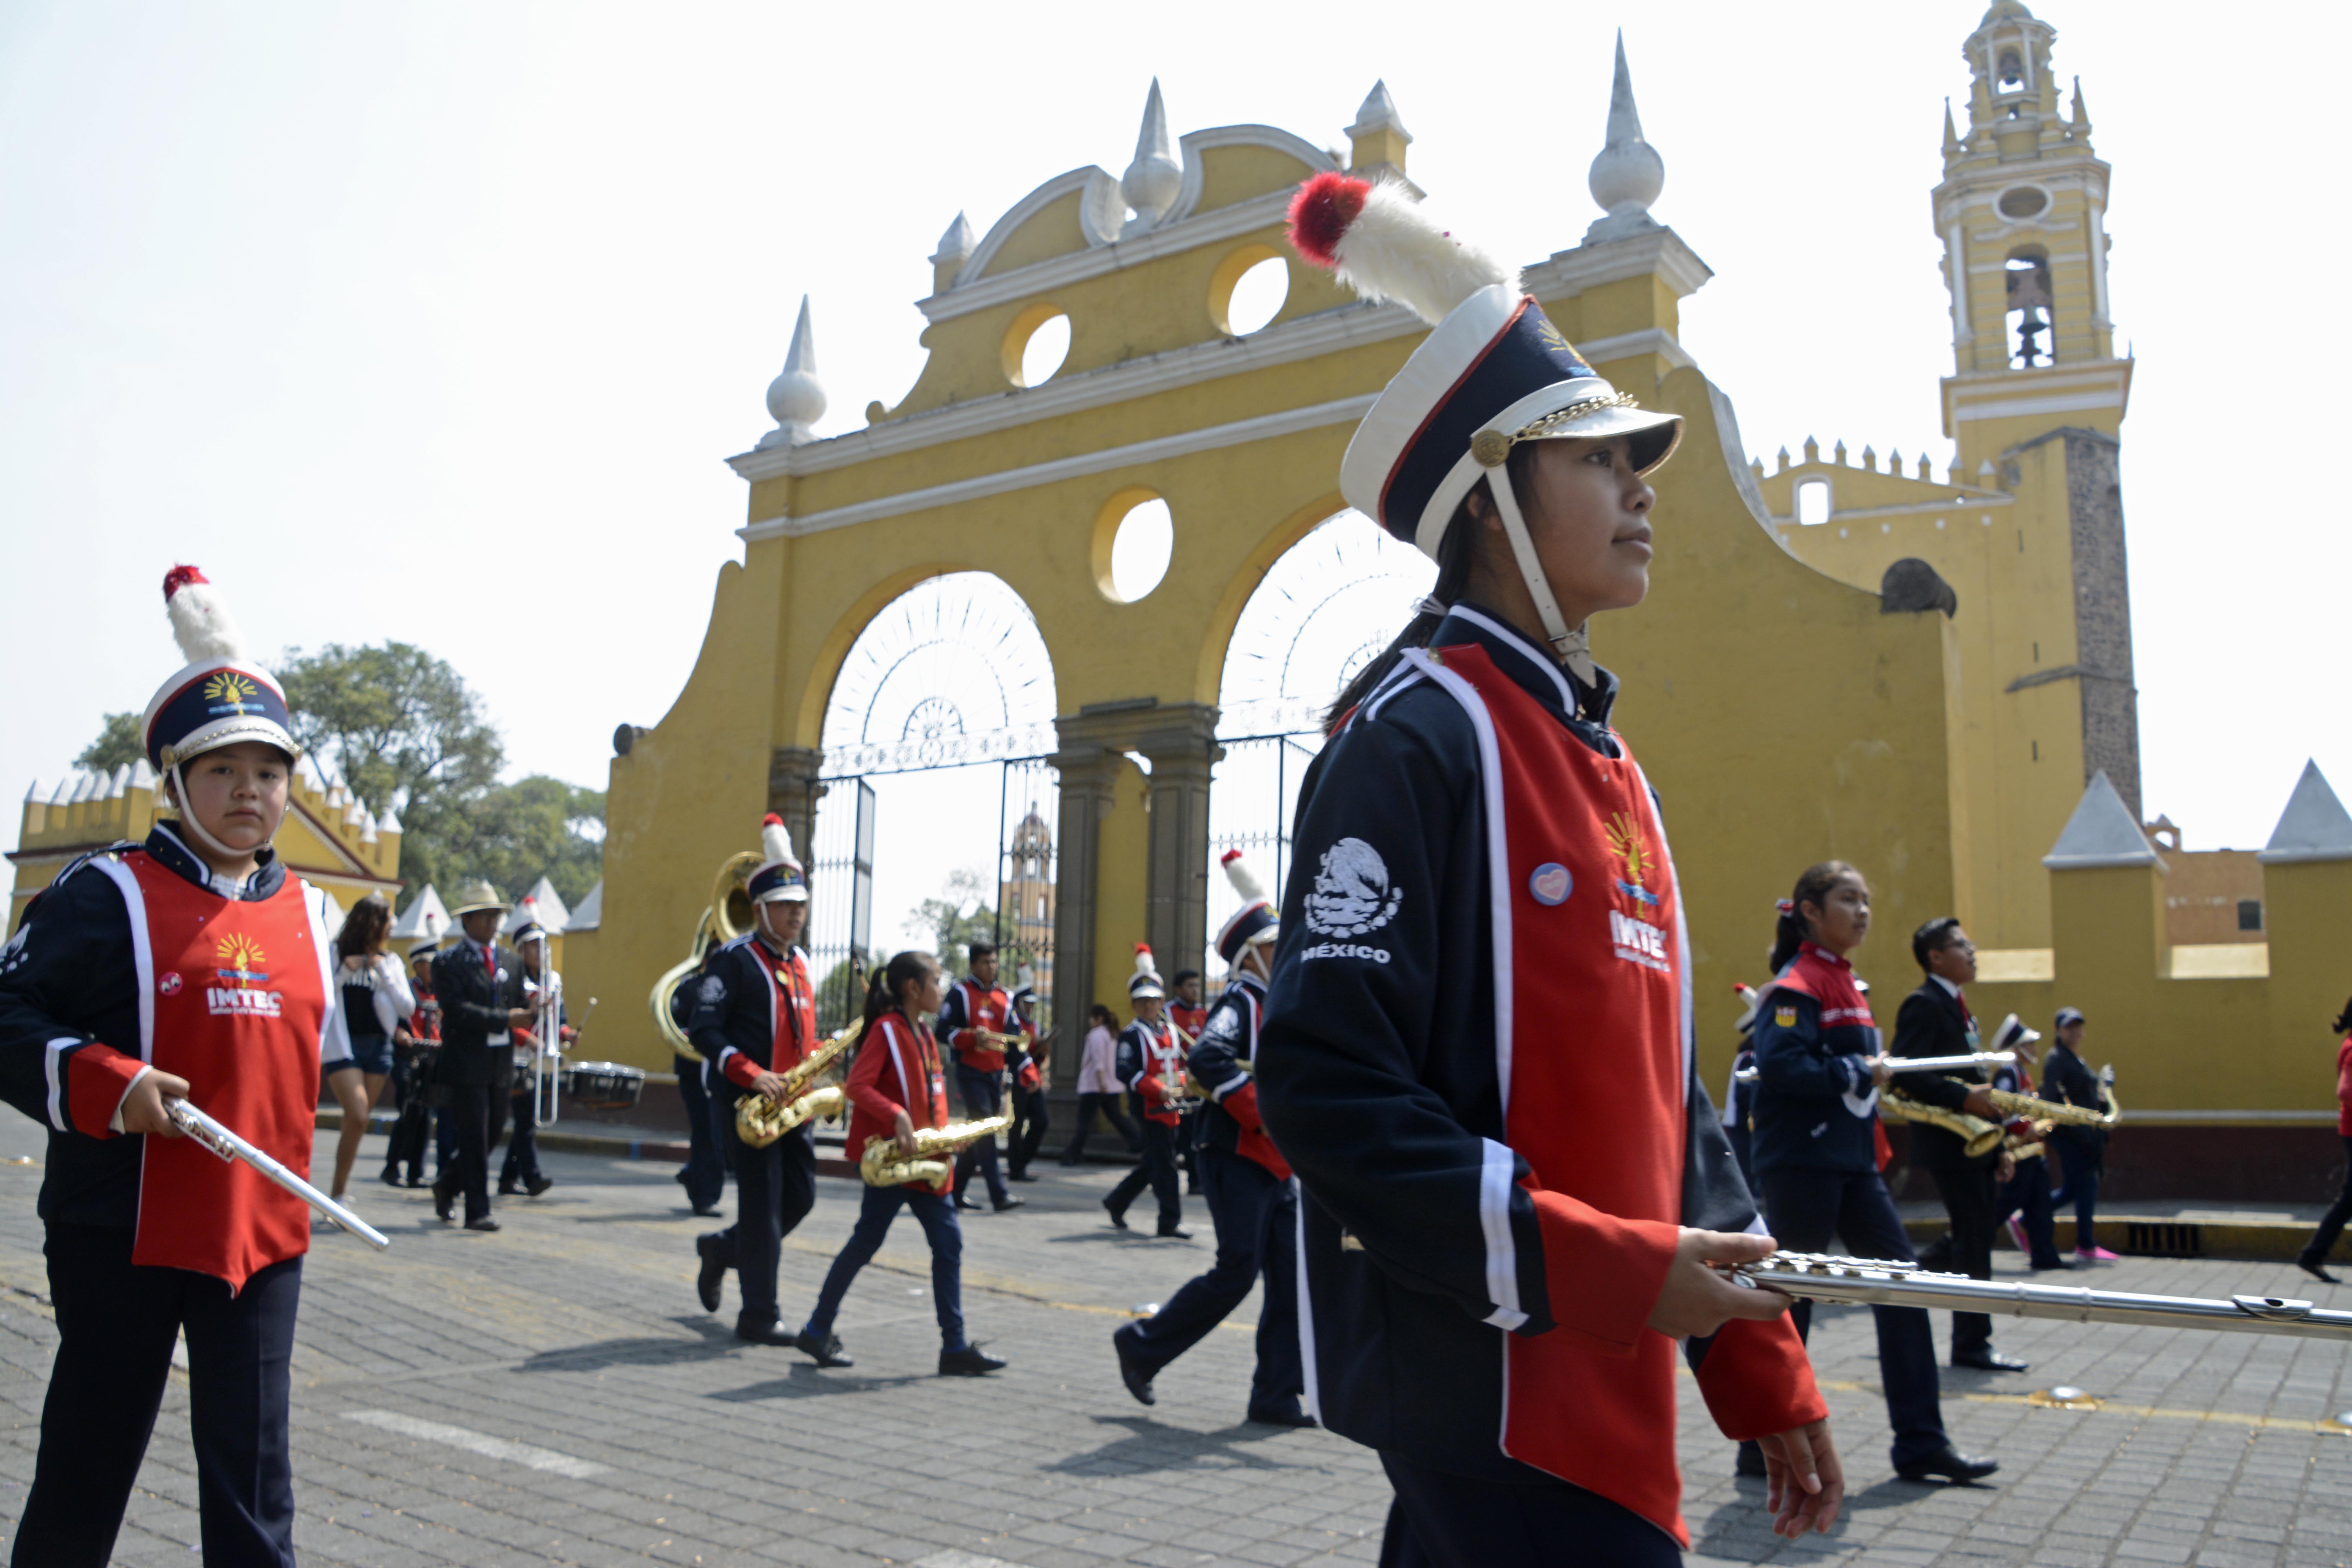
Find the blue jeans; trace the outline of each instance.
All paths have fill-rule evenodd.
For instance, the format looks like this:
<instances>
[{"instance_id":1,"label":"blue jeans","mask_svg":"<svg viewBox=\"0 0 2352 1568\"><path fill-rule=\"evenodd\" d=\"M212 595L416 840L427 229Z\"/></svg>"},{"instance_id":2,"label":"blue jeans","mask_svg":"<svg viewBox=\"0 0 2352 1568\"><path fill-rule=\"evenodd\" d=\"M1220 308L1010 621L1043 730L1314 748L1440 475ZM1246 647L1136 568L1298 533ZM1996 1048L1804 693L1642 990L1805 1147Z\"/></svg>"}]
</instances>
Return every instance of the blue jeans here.
<instances>
[{"instance_id":1,"label":"blue jeans","mask_svg":"<svg viewBox=\"0 0 2352 1568\"><path fill-rule=\"evenodd\" d=\"M852 1280L877 1252L901 1205L911 1209L923 1228L930 1247L933 1298L944 1352L953 1352L967 1348L960 1300L961 1232L950 1196L920 1185L865 1186L860 1215L850 1237L831 1266L804 1331L820 1341L829 1334Z\"/></svg>"}]
</instances>

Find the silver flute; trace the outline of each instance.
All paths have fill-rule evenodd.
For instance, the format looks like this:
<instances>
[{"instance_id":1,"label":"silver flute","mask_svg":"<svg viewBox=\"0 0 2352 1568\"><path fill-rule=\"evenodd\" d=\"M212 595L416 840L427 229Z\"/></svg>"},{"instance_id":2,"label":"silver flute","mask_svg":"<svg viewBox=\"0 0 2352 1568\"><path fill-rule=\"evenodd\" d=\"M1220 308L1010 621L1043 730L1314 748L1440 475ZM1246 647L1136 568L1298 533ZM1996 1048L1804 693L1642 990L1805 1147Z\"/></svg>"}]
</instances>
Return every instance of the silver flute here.
<instances>
[{"instance_id":1,"label":"silver flute","mask_svg":"<svg viewBox=\"0 0 2352 1568\"><path fill-rule=\"evenodd\" d=\"M2321 1309L2305 1300L2241 1294L2225 1300L2135 1293L2015 1281L1992 1281L1926 1271L1912 1263L1780 1252L1761 1261L1733 1266L1727 1272L1738 1283L1810 1300L2066 1320L2352 1340L2352 1312Z\"/></svg>"},{"instance_id":2,"label":"silver flute","mask_svg":"<svg viewBox=\"0 0 2352 1568\"><path fill-rule=\"evenodd\" d=\"M1961 1070L1969 1068L2010 1066L2015 1063L2015 1053L2011 1051L1967 1053L1940 1057L1889 1058L1887 1063L1889 1072L1897 1075L1920 1072ZM1735 1074L1736 1080L1743 1083L1759 1081L1759 1068L1752 1067L1740 1069Z\"/></svg>"},{"instance_id":3,"label":"silver flute","mask_svg":"<svg viewBox=\"0 0 2352 1568\"><path fill-rule=\"evenodd\" d=\"M241 1161L336 1224L379 1250L389 1247L389 1239L353 1213L205 1112L179 1099L163 1099L164 1112L187 1136L225 1162Z\"/></svg>"}]
</instances>

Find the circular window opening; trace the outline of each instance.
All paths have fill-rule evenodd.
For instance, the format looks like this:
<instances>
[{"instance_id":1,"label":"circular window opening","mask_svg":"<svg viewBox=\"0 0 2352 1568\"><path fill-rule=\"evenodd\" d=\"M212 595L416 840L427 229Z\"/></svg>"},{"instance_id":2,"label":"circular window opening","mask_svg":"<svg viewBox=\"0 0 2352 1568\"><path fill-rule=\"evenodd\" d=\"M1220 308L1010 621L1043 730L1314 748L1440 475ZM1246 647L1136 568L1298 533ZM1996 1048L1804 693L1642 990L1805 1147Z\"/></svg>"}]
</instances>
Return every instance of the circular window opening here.
<instances>
[{"instance_id":1,"label":"circular window opening","mask_svg":"<svg viewBox=\"0 0 2352 1568\"><path fill-rule=\"evenodd\" d=\"M1212 277L1209 303L1212 319L1218 331L1231 336L1246 336L1268 325L1286 304L1289 284L1289 267L1281 253L1264 244L1252 244L1234 251L1220 263Z\"/></svg>"},{"instance_id":2,"label":"circular window opening","mask_svg":"<svg viewBox=\"0 0 2352 1568\"><path fill-rule=\"evenodd\" d=\"M1002 366L1008 380L1016 387L1036 386L1051 379L1061 367L1070 346L1070 324L1066 313L1051 305L1036 305L1021 311L1008 331L1002 349Z\"/></svg>"},{"instance_id":3,"label":"circular window opening","mask_svg":"<svg viewBox=\"0 0 2352 1568\"><path fill-rule=\"evenodd\" d=\"M1172 553L1172 517L1166 501L1155 492L1139 488L1122 490L1110 499L1098 514L1094 531L1092 554L1095 578L1099 591L1113 603L1134 603L1150 595L1165 577Z\"/></svg>"},{"instance_id":4,"label":"circular window opening","mask_svg":"<svg viewBox=\"0 0 2352 1568\"><path fill-rule=\"evenodd\" d=\"M2046 193L2035 187L2015 187L2001 193L1997 202L1998 210L2005 216L2015 219L2030 218L2042 213L2049 206L2049 198Z\"/></svg>"}]
</instances>

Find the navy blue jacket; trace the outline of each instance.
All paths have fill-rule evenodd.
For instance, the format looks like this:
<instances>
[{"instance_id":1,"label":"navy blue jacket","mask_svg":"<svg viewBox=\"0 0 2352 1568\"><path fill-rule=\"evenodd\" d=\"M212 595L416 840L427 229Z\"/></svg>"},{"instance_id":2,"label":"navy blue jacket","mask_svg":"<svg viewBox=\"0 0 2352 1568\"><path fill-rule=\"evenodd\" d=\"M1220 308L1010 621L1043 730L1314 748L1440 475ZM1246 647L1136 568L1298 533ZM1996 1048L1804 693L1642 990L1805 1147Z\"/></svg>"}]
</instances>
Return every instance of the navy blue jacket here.
<instances>
[{"instance_id":1,"label":"navy blue jacket","mask_svg":"<svg viewBox=\"0 0 2352 1568\"><path fill-rule=\"evenodd\" d=\"M1207 1093L1211 1101L1195 1119L1197 1146L1225 1153L1236 1152L1241 1125L1222 1105L1226 1097L1252 1086L1250 1072L1239 1064L1255 1058L1267 985L1251 973L1237 972L1215 1002L1189 1055L1189 1071Z\"/></svg>"},{"instance_id":2,"label":"navy blue jacket","mask_svg":"<svg viewBox=\"0 0 2352 1568\"><path fill-rule=\"evenodd\" d=\"M1751 1148L1751 1162L1759 1177L1781 1169L1861 1173L1876 1171L1877 1091L1862 1060L1879 1054L1881 1037L1843 963L1808 945L1768 984L1759 1005L1753 1037L1759 1074Z\"/></svg>"}]
</instances>

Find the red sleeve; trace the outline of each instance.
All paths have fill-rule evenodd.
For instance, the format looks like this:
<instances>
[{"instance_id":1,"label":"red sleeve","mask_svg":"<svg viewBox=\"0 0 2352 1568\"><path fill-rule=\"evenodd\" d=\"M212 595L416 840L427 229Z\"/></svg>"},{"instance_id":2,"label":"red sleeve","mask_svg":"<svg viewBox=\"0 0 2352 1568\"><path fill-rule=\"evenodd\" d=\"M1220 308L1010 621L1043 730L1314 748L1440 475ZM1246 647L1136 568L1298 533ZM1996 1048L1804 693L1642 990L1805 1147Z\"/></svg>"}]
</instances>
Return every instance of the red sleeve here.
<instances>
[{"instance_id":1,"label":"red sleeve","mask_svg":"<svg viewBox=\"0 0 2352 1568\"><path fill-rule=\"evenodd\" d=\"M1034 1091L1040 1085L1040 1075L1034 1060L1024 1059L1018 1072L1017 1080L1022 1089Z\"/></svg>"},{"instance_id":2,"label":"red sleeve","mask_svg":"<svg viewBox=\"0 0 2352 1568\"><path fill-rule=\"evenodd\" d=\"M892 1123L903 1107L881 1089L884 1070L899 1047L887 1021L881 1021L866 1037L847 1077L846 1090L853 1104L866 1114L886 1123ZM888 1081L896 1088L897 1074L894 1069Z\"/></svg>"},{"instance_id":3,"label":"red sleeve","mask_svg":"<svg viewBox=\"0 0 2352 1568\"><path fill-rule=\"evenodd\" d=\"M1826 1405L1817 1388L1806 1351L1790 1317L1785 1314L1770 1321L1732 1320L1712 1339L1696 1373L1699 1388L1721 1432L1736 1440L1748 1440L1826 1418Z\"/></svg>"},{"instance_id":4,"label":"red sleeve","mask_svg":"<svg viewBox=\"0 0 2352 1568\"><path fill-rule=\"evenodd\" d=\"M2340 1102L2352 1107L2352 1037L2347 1037L2339 1047L2339 1079L2336 1092Z\"/></svg>"},{"instance_id":5,"label":"red sleeve","mask_svg":"<svg viewBox=\"0 0 2352 1568\"><path fill-rule=\"evenodd\" d=\"M722 1056L719 1068L729 1080L746 1091L752 1090L757 1079L762 1069L741 1052L730 1049Z\"/></svg>"},{"instance_id":6,"label":"red sleeve","mask_svg":"<svg viewBox=\"0 0 2352 1568\"><path fill-rule=\"evenodd\" d=\"M1530 1186L1541 1237L1549 1312L1558 1329L1615 1356L1630 1356L1645 1331L1679 1242L1680 1226L1667 1222L1627 1220L1601 1211L1565 1194Z\"/></svg>"},{"instance_id":7,"label":"red sleeve","mask_svg":"<svg viewBox=\"0 0 2352 1568\"><path fill-rule=\"evenodd\" d=\"M1237 1121L1245 1131L1257 1132L1263 1130L1263 1121L1257 1104L1255 1082L1245 1081L1215 1103Z\"/></svg>"},{"instance_id":8,"label":"red sleeve","mask_svg":"<svg viewBox=\"0 0 2352 1568\"><path fill-rule=\"evenodd\" d=\"M137 1058L94 1041L75 1049L66 1059L68 1116L75 1131L98 1138L116 1137L111 1123L122 1099L146 1065Z\"/></svg>"},{"instance_id":9,"label":"red sleeve","mask_svg":"<svg viewBox=\"0 0 2352 1568\"><path fill-rule=\"evenodd\" d=\"M1167 1088L1160 1078L1155 1075L1146 1074L1138 1079L1136 1089L1148 1107L1158 1108L1169 1098Z\"/></svg>"}]
</instances>

